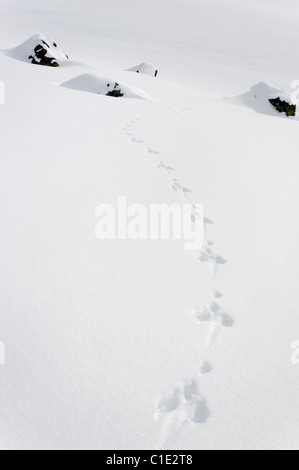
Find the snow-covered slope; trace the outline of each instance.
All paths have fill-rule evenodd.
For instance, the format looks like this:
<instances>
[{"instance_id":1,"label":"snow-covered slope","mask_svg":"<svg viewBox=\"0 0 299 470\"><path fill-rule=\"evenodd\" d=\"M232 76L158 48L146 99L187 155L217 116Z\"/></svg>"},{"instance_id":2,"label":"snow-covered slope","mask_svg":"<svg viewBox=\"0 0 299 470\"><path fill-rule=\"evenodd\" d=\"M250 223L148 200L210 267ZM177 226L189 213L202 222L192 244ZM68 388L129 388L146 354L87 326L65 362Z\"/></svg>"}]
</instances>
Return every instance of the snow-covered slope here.
<instances>
[{"instance_id":1,"label":"snow-covered slope","mask_svg":"<svg viewBox=\"0 0 299 470\"><path fill-rule=\"evenodd\" d=\"M298 119L280 115L267 101L277 93L293 101L298 95L291 85L298 78L299 6L295 0L135 0L100 2L93 0L53 0L45 5L36 0L1 0L0 13L0 79L5 83L6 105L0 105L0 203L1 297L0 340L5 346L5 365L0 365L0 448L10 449L298 449L299 405L298 401L299 369L290 362L292 341L299 339L298 316L298 171ZM181 241L99 241L95 236L95 211L100 203L117 204L118 197L126 195L129 204L176 203L204 204L205 242L200 253L185 252ZM71 57L62 68L37 67L7 53L40 31L53 40ZM114 99L101 93L104 77L111 83L126 84L128 91L148 99ZM134 63L154 63L160 72L157 78L127 71Z\"/></svg>"}]
</instances>

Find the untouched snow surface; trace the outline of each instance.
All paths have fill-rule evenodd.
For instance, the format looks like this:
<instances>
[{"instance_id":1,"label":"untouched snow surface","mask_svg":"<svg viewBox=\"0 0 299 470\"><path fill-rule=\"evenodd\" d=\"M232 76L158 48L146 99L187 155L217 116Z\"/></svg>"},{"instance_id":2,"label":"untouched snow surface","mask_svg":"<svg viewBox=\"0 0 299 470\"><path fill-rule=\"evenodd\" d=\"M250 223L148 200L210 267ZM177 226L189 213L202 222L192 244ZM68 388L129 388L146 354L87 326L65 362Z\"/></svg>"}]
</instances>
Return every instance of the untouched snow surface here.
<instances>
[{"instance_id":1,"label":"untouched snow surface","mask_svg":"<svg viewBox=\"0 0 299 470\"><path fill-rule=\"evenodd\" d=\"M0 351L5 347L5 365L0 365L0 448L11 449L299 449L299 367L291 362L291 344L299 338L299 251L298 118L287 118L277 113L267 101L273 90L264 85L244 96L257 83L271 83L276 88L292 94L291 82L299 79L299 9L298 0L109 0L54 0L42 4L36 0L0 0L0 78L5 84L6 105L0 105L0 141L1 155L0 214L1 281ZM181 241L99 241L95 236L95 211L100 203L117 204L118 196L126 196L129 204L191 203L204 205L206 239L200 253L185 252ZM54 39L72 58L64 68L37 67L4 54L38 31ZM147 95L152 99L115 99L59 85L81 77L109 77ZM154 63L160 72L157 78L123 71L137 63Z\"/></svg>"}]
</instances>

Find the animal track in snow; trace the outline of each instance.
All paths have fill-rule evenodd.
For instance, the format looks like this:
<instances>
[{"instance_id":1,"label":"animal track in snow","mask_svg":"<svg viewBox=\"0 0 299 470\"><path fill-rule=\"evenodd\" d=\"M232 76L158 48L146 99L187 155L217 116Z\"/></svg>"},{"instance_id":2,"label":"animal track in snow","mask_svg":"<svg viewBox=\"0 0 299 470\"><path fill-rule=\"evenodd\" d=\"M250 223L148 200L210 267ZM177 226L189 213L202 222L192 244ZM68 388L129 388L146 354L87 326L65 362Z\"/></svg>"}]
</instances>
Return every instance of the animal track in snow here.
<instances>
[{"instance_id":1,"label":"animal track in snow","mask_svg":"<svg viewBox=\"0 0 299 470\"><path fill-rule=\"evenodd\" d=\"M225 313L223 313L222 316L222 326L231 328L232 327L234 326L234 319L229 315Z\"/></svg>"},{"instance_id":2,"label":"animal track in snow","mask_svg":"<svg viewBox=\"0 0 299 470\"><path fill-rule=\"evenodd\" d=\"M197 309L194 311L196 319L200 322L210 322L212 318L212 313L209 307L210 306L203 305L199 310Z\"/></svg>"},{"instance_id":3,"label":"animal track in snow","mask_svg":"<svg viewBox=\"0 0 299 470\"><path fill-rule=\"evenodd\" d=\"M192 208L192 216L195 222L195 220L203 219L202 218L202 213L200 213L195 205L193 205Z\"/></svg>"},{"instance_id":4,"label":"animal track in snow","mask_svg":"<svg viewBox=\"0 0 299 470\"><path fill-rule=\"evenodd\" d=\"M214 298L219 299L223 297L223 294L220 292L216 290L214 290L213 294Z\"/></svg>"},{"instance_id":5,"label":"animal track in snow","mask_svg":"<svg viewBox=\"0 0 299 470\"><path fill-rule=\"evenodd\" d=\"M192 381L184 387L184 398L186 401L186 407L188 414L189 418L193 423L198 424L205 424L210 416L210 412L207 405L206 399L200 395L196 381Z\"/></svg>"},{"instance_id":6,"label":"animal track in snow","mask_svg":"<svg viewBox=\"0 0 299 470\"><path fill-rule=\"evenodd\" d=\"M134 138L136 137L132 136L131 141L136 143L139 144L144 144L144 141L140 139Z\"/></svg>"},{"instance_id":7,"label":"animal track in snow","mask_svg":"<svg viewBox=\"0 0 299 470\"><path fill-rule=\"evenodd\" d=\"M157 156L161 154L160 153L156 151L151 149L152 148L148 148L147 151L149 154L152 154Z\"/></svg>"},{"instance_id":8,"label":"animal track in snow","mask_svg":"<svg viewBox=\"0 0 299 470\"><path fill-rule=\"evenodd\" d=\"M206 262L218 265L223 265L227 263L227 261L222 257L216 254L211 248L207 247L205 247L201 252L198 258L200 262L204 263Z\"/></svg>"},{"instance_id":9,"label":"animal track in snow","mask_svg":"<svg viewBox=\"0 0 299 470\"><path fill-rule=\"evenodd\" d=\"M199 370L200 374L205 375L211 372L213 368L211 365L208 361L203 361L201 365Z\"/></svg>"},{"instance_id":10,"label":"animal track in snow","mask_svg":"<svg viewBox=\"0 0 299 470\"><path fill-rule=\"evenodd\" d=\"M160 161L157 166L158 169L163 169L167 171L174 171L174 168L171 167L167 165L162 161Z\"/></svg>"},{"instance_id":11,"label":"animal track in snow","mask_svg":"<svg viewBox=\"0 0 299 470\"><path fill-rule=\"evenodd\" d=\"M205 424L211 415L205 398L200 394L196 380L192 380L179 389L175 389L171 395L167 397L164 397L159 401L156 412L156 419L158 419L170 417L176 421L184 423L189 422L197 424ZM173 424L175 430L175 421Z\"/></svg>"},{"instance_id":12,"label":"animal track in snow","mask_svg":"<svg viewBox=\"0 0 299 470\"><path fill-rule=\"evenodd\" d=\"M178 180L173 178L170 173L176 170L160 159L160 152L157 151L150 147L148 147L145 141L137 137L133 131L133 126L144 120L158 116L155 114L152 115L144 115L140 117L134 119L130 121L122 127L122 132L134 143L141 145L147 153L156 157L157 157L157 162L156 167L160 170L164 170L167 176L170 180L170 185L173 191L181 193L186 197L191 193L190 189L180 184ZM179 110L173 110L166 113L173 115L179 113L184 113L186 110L181 109Z\"/></svg>"},{"instance_id":13,"label":"animal track in snow","mask_svg":"<svg viewBox=\"0 0 299 470\"><path fill-rule=\"evenodd\" d=\"M185 193L183 194L187 195L187 193L191 193L191 189L190 191L188 188L181 186L178 182L178 180L174 179L173 180L172 187L173 191Z\"/></svg>"},{"instance_id":14,"label":"animal track in snow","mask_svg":"<svg viewBox=\"0 0 299 470\"><path fill-rule=\"evenodd\" d=\"M180 389L175 389L171 395L167 397L162 398L160 401L158 405L158 409L159 413L167 413L171 412L175 410L179 407L180 403L180 397L181 393Z\"/></svg>"},{"instance_id":15,"label":"animal track in snow","mask_svg":"<svg viewBox=\"0 0 299 470\"><path fill-rule=\"evenodd\" d=\"M221 326L230 328L234 326L234 320L229 314L225 312L219 304L213 301L210 305L203 305L200 309L195 309L195 317L200 323L204 322L208 322L216 326Z\"/></svg>"},{"instance_id":16,"label":"animal track in snow","mask_svg":"<svg viewBox=\"0 0 299 470\"><path fill-rule=\"evenodd\" d=\"M192 424L205 424L211 415L206 399L200 394L197 380L191 380L181 387L175 388L171 394L162 398L159 402L156 408L155 419L161 420L161 424L159 443L159 448L173 436L178 433L181 427L188 422ZM211 271L211 279L213 290L213 301L208 305L204 305L200 308L195 309L194 315L199 323L206 323L208 327L205 352L210 348L222 327L229 328L234 327L234 319L216 302L223 297L222 293L214 289L214 282L218 271L218 267L227 263L226 259L219 255L214 248L214 243L208 239L208 228L214 223L210 218L204 217L198 206L194 205L191 214L191 219L194 223L199 220L203 220L205 230L206 240L201 251L197 256L198 260L202 263L207 263ZM144 115L136 119L130 121L122 130L132 142L138 144L150 156L156 159L156 167L168 180L170 188L175 192L182 194L186 199L191 192L191 190L183 185L178 179L173 177L174 168L170 166L165 162L161 153L150 146L136 135L134 126L144 120L156 117L156 115ZM197 371L198 375L205 381L205 377L214 369L207 360L203 360ZM173 115L185 112L185 110L171 110L168 114Z\"/></svg>"}]
</instances>

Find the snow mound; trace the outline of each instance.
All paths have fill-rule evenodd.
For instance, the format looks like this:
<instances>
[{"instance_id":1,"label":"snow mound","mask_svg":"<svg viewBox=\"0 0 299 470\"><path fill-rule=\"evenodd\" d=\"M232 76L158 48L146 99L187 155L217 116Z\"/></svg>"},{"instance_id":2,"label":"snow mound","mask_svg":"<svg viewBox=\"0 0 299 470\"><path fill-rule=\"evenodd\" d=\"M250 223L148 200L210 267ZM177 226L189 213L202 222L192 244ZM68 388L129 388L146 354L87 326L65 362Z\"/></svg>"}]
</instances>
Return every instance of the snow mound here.
<instances>
[{"instance_id":1,"label":"snow mound","mask_svg":"<svg viewBox=\"0 0 299 470\"><path fill-rule=\"evenodd\" d=\"M6 55L21 61L30 62L33 64L46 66L57 67L61 65L68 60L68 57L57 44L54 40L48 40L45 36L41 35L35 35L30 38L19 46L10 50L6 51Z\"/></svg>"},{"instance_id":2,"label":"snow mound","mask_svg":"<svg viewBox=\"0 0 299 470\"><path fill-rule=\"evenodd\" d=\"M96 94L114 97L136 98L143 99L149 99L148 95L140 90L131 87L122 83L121 84L110 78L101 77L97 75L93 74L83 74L68 81L61 84L61 86L72 89Z\"/></svg>"},{"instance_id":3,"label":"snow mound","mask_svg":"<svg viewBox=\"0 0 299 470\"><path fill-rule=\"evenodd\" d=\"M293 94L269 84L261 82L251 87L249 92L232 99L231 101L240 102L253 109L258 113L278 116L281 112L286 114L286 110L287 105L296 111L297 101ZM285 103L285 107L280 105Z\"/></svg>"},{"instance_id":4,"label":"snow mound","mask_svg":"<svg viewBox=\"0 0 299 470\"><path fill-rule=\"evenodd\" d=\"M128 69L128 71L148 75L155 77L157 77L158 73L158 71L153 65L144 63L141 63L140 65L132 67L133 68Z\"/></svg>"}]
</instances>

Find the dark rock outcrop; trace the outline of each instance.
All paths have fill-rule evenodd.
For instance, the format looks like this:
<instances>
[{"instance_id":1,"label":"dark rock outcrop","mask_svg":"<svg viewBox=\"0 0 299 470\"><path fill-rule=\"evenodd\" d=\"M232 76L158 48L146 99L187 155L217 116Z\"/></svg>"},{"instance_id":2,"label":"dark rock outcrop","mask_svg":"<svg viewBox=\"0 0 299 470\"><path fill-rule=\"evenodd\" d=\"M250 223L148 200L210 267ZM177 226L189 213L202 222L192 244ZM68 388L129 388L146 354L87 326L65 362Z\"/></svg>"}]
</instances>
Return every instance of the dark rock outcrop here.
<instances>
[{"instance_id":1,"label":"dark rock outcrop","mask_svg":"<svg viewBox=\"0 0 299 470\"><path fill-rule=\"evenodd\" d=\"M113 97L123 97L124 95L124 94L121 89L119 84L116 82L115 81L114 88L107 93L106 96ZM110 87L112 86L109 84L107 84L108 89Z\"/></svg>"},{"instance_id":2,"label":"dark rock outcrop","mask_svg":"<svg viewBox=\"0 0 299 470\"><path fill-rule=\"evenodd\" d=\"M274 99L269 99L269 101L276 110L281 113L285 113L287 117L294 117L296 114L296 105L293 105L283 100L282 101L279 97Z\"/></svg>"},{"instance_id":3,"label":"dark rock outcrop","mask_svg":"<svg viewBox=\"0 0 299 470\"><path fill-rule=\"evenodd\" d=\"M58 67L59 65L54 57L47 57L47 49L42 46L43 45L39 45L34 48L35 56L31 56L27 57L32 60L32 64L39 65L55 67ZM49 48L49 46L43 41L42 41L45 45L45 46Z\"/></svg>"},{"instance_id":4,"label":"dark rock outcrop","mask_svg":"<svg viewBox=\"0 0 299 470\"><path fill-rule=\"evenodd\" d=\"M59 67L60 65L59 61L63 61L69 57L58 47L56 42L48 40L42 36L37 36L33 39L38 43L34 47L34 51L28 58L32 64L44 66L55 67Z\"/></svg>"}]
</instances>

